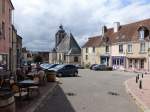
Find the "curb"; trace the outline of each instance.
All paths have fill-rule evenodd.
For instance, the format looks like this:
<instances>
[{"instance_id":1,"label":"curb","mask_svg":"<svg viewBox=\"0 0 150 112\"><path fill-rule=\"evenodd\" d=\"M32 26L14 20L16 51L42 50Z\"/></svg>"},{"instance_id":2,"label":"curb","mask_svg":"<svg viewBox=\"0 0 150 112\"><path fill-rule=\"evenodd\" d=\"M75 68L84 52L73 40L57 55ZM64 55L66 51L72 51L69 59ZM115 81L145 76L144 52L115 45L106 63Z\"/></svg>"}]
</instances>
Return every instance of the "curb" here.
<instances>
[{"instance_id":1,"label":"curb","mask_svg":"<svg viewBox=\"0 0 150 112\"><path fill-rule=\"evenodd\" d=\"M44 95L38 100L36 104L27 110L27 112L34 112L40 107L47 97L51 97L54 89L55 89L58 84L56 83L58 82L55 82L52 87L52 88L48 90L45 94L46 95Z\"/></svg>"},{"instance_id":2,"label":"curb","mask_svg":"<svg viewBox=\"0 0 150 112\"><path fill-rule=\"evenodd\" d=\"M124 83L126 90L126 91L130 96L131 94L131 96L134 100L137 106L138 104L139 108L143 111L141 112L150 112L150 110L143 101L142 101L132 92L127 83L128 83L129 80L134 79L132 78L127 80L124 82Z\"/></svg>"}]
</instances>

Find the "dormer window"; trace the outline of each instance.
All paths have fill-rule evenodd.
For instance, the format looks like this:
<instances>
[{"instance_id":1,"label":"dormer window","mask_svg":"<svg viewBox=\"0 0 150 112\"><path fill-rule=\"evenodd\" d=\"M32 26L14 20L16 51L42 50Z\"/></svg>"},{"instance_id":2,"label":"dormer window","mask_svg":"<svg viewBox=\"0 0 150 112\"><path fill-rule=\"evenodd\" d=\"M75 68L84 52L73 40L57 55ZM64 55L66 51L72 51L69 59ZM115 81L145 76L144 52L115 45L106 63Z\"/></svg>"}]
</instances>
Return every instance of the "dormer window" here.
<instances>
[{"instance_id":1,"label":"dormer window","mask_svg":"<svg viewBox=\"0 0 150 112\"><path fill-rule=\"evenodd\" d=\"M144 30L140 30L139 33L139 38L142 40L144 40Z\"/></svg>"},{"instance_id":2,"label":"dormer window","mask_svg":"<svg viewBox=\"0 0 150 112\"><path fill-rule=\"evenodd\" d=\"M148 36L149 38L149 30L146 28L148 27L142 26L138 29L138 32L139 40L143 40L147 38Z\"/></svg>"}]
</instances>

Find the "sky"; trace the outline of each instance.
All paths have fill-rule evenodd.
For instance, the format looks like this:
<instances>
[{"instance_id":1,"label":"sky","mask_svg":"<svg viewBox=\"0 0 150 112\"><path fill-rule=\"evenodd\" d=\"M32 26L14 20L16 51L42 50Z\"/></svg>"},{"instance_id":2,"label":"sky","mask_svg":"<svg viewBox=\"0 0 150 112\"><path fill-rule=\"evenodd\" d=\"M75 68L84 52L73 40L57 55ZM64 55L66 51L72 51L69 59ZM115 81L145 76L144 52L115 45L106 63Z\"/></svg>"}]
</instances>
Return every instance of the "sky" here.
<instances>
[{"instance_id":1,"label":"sky","mask_svg":"<svg viewBox=\"0 0 150 112\"><path fill-rule=\"evenodd\" d=\"M150 18L150 0L12 0L12 2L15 8L14 12L13 22L16 28L19 35L23 37L23 46L26 47L31 50L36 51L49 51L54 47L55 41L55 34L58 30L60 23L64 26L65 31L69 33L71 32L72 33L79 44L81 46L87 41L89 37L102 34L101 33L101 28L104 24L108 27L113 27L113 23L116 22L120 22L121 25L130 23Z\"/></svg>"}]
</instances>

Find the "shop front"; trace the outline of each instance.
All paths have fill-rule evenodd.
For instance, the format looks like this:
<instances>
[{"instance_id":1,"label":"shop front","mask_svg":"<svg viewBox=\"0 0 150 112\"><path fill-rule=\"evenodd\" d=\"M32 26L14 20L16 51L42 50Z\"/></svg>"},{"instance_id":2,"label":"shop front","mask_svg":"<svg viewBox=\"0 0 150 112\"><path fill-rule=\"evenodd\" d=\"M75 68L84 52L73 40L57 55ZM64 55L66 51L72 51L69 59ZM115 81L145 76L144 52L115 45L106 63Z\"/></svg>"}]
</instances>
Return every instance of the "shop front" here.
<instances>
[{"instance_id":1,"label":"shop front","mask_svg":"<svg viewBox=\"0 0 150 112\"><path fill-rule=\"evenodd\" d=\"M113 69L125 70L123 69L125 69L126 57L124 56L112 56L112 65Z\"/></svg>"},{"instance_id":2,"label":"shop front","mask_svg":"<svg viewBox=\"0 0 150 112\"><path fill-rule=\"evenodd\" d=\"M148 64L146 63L147 61L145 57L141 57L137 58L133 57L135 58L128 57L127 60L127 70L132 71L130 70L134 71L138 71L136 72L141 71L147 71L148 70L146 65Z\"/></svg>"},{"instance_id":3,"label":"shop front","mask_svg":"<svg viewBox=\"0 0 150 112\"><path fill-rule=\"evenodd\" d=\"M110 66L109 62L110 60L110 56L100 56L101 65L102 64L106 64L104 65Z\"/></svg>"},{"instance_id":4,"label":"shop front","mask_svg":"<svg viewBox=\"0 0 150 112\"><path fill-rule=\"evenodd\" d=\"M2 69L7 70L8 66L8 55L6 54L0 54L0 69Z\"/></svg>"}]
</instances>

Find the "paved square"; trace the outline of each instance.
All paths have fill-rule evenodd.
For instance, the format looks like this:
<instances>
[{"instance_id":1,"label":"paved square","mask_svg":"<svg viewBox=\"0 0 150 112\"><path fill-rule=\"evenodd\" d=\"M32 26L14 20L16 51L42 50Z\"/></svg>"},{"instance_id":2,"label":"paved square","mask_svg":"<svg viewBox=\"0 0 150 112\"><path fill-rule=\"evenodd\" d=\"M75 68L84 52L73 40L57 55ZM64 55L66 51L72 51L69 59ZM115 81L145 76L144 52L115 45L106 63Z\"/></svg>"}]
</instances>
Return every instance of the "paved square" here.
<instances>
[{"instance_id":1,"label":"paved square","mask_svg":"<svg viewBox=\"0 0 150 112\"><path fill-rule=\"evenodd\" d=\"M47 99L47 101L44 105L44 106L40 108L37 112L41 112L39 111L46 112L140 112L140 110L134 102L133 100L126 92L124 84L124 81L130 78L135 76L135 74L133 73L124 72L108 71L94 71L88 70L84 69L86 70L80 70L79 73L80 77L68 77L60 78L60 81L63 83L58 86L54 92L53 96L49 99Z\"/></svg>"}]
</instances>

